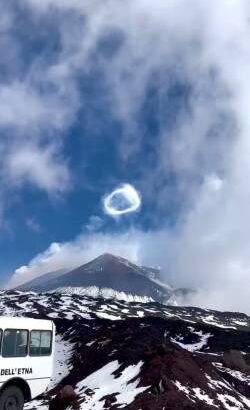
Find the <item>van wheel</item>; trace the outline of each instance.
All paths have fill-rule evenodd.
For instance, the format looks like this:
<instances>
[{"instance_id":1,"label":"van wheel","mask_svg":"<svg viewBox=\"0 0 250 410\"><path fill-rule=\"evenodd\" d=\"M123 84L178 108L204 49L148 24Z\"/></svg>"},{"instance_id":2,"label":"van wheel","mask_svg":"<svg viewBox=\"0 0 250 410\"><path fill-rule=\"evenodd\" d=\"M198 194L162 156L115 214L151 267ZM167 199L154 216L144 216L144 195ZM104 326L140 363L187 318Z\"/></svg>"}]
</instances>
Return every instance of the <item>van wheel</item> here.
<instances>
[{"instance_id":1,"label":"van wheel","mask_svg":"<svg viewBox=\"0 0 250 410\"><path fill-rule=\"evenodd\" d=\"M0 396L0 410L23 410L24 402L24 395L22 391L19 387L13 385L5 388L2 392Z\"/></svg>"}]
</instances>

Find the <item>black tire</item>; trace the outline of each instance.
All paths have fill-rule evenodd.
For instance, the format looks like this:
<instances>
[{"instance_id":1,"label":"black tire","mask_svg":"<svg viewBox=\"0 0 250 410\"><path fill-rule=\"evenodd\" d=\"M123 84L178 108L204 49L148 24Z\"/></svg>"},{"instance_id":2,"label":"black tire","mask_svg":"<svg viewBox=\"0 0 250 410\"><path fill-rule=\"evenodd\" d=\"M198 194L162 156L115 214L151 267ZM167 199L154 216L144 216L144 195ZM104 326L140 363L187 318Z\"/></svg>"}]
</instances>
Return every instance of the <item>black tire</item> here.
<instances>
[{"instance_id":1,"label":"black tire","mask_svg":"<svg viewBox=\"0 0 250 410\"><path fill-rule=\"evenodd\" d=\"M0 410L23 410L24 402L24 395L22 391L19 387L14 385L11 385L7 387L0 393Z\"/></svg>"}]
</instances>

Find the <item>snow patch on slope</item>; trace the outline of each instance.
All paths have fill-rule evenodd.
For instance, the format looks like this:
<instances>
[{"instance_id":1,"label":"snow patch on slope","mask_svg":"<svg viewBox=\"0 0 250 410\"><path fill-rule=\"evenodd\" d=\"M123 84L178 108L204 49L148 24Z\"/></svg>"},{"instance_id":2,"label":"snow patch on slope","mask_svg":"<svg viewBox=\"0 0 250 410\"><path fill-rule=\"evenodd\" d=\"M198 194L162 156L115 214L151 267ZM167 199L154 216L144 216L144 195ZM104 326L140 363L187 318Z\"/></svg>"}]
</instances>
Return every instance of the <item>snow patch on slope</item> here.
<instances>
[{"instance_id":1,"label":"snow patch on slope","mask_svg":"<svg viewBox=\"0 0 250 410\"><path fill-rule=\"evenodd\" d=\"M48 390L50 390L58 385L62 379L68 375L71 369L70 360L72 356L73 352L74 344L70 344L69 341L64 340L61 335L56 335L55 346L54 369L50 385L49 384ZM41 400L34 400L29 403L25 403L24 410L48 410L49 406L45 401Z\"/></svg>"},{"instance_id":2,"label":"snow patch on slope","mask_svg":"<svg viewBox=\"0 0 250 410\"><path fill-rule=\"evenodd\" d=\"M189 344L185 344L181 342L176 339L172 338L171 339L172 342L178 345L184 349L189 350L187 351L193 352L201 350L203 347L207 345L207 342L210 337L212 337L212 334L208 333L206 334L201 331L199 332L192 332L200 336L200 341L195 343Z\"/></svg>"},{"instance_id":3,"label":"snow patch on slope","mask_svg":"<svg viewBox=\"0 0 250 410\"><path fill-rule=\"evenodd\" d=\"M74 344L69 344L69 342L65 340L64 341L61 335L57 335L56 338L55 352L54 363L54 370L50 385L49 384L49 389L51 389L55 387L62 379L68 375L71 369L70 363L69 363L73 353Z\"/></svg>"},{"instance_id":4,"label":"snow patch on slope","mask_svg":"<svg viewBox=\"0 0 250 410\"><path fill-rule=\"evenodd\" d=\"M32 400L34 401L25 404L24 406L24 410L48 410L49 406L44 401L38 400Z\"/></svg>"},{"instance_id":5,"label":"snow patch on slope","mask_svg":"<svg viewBox=\"0 0 250 410\"><path fill-rule=\"evenodd\" d=\"M120 300L128 302L132 302L147 303L155 301L151 297L143 296L128 294L124 292L120 292L115 290L111 288L102 288L95 286L91 286L87 287L60 287L50 292L53 293L59 293L74 294L97 298L111 299Z\"/></svg>"},{"instance_id":6,"label":"snow patch on slope","mask_svg":"<svg viewBox=\"0 0 250 410\"><path fill-rule=\"evenodd\" d=\"M218 394L217 396L219 401L223 404L224 408L228 410L242 410L246 409L245 405L241 403L234 397L230 395L226 394ZM250 408L249 405L248 408Z\"/></svg>"},{"instance_id":7,"label":"snow patch on slope","mask_svg":"<svg viewBox=\"0 0 250 410\"><path fill-rule=\"evenodd\" d=\"M218 407L210 397L203 391L199 388L193 388L193 391L198 399L201 401L202 401L211 406L213 406Z\"/></svg>"},{"instance_id":8,"label":"snow patch on slope","mask_svg":"<svg viewBox=\"0 0 250 410\"><path fill-rule=\"evenodd\" d=\"M139 375L143 362L140 362L136 365L132 365L123 370L119 376L115 378L114 373L119 370L120 365L117 360L109 363L86 378L77 385L76 392L85 398L85 399L80 408L83 410L103 410L105 408L105 400L102 400L103 397L114 394L116 395L116 404L123 407L133 402L137 395L145 391L149 387L138 387L140 379L130 382ZM90 389L91 393L87 390Z\"/></svg>"}]
</instances>

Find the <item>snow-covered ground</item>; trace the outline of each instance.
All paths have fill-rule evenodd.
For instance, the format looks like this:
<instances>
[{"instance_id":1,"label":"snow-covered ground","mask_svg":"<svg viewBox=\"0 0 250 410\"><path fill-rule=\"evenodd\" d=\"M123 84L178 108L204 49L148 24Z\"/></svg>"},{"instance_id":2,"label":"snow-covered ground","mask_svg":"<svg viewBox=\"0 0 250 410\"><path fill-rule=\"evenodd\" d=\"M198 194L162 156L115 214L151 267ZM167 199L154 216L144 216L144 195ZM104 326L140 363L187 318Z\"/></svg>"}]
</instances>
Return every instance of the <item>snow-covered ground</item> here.
<instances>
[{"instance_id":1,"label":"snow-covered ground","mask_svg":"<svg viewBox=\"0 0 250 410\"><path fill-rule=\"evenodd\" d=\"M54 367L54 371L51 382L49 388L50 389L54 388L62 379L68 375L71 368L70 361L71 358L73 353L74 345L75 344L70 344L66 339L65 341L61 335L57 335L56 337Z\"/></svg>"},{"instance_id":2,"label":"snow-covered ground","mask_svg":"<svg viewBox=\"0 0 250 410\"><path fill-rule=\"evenodd\" d=\"M0 314L51 318L56 322L57 329L54 373L49 389L54 391L40 400L36 399L25 405L25 410L49 410L49 400L58 390L58 383L71 384L80 398L80 410L101 410L115 409L144 410L144 406L133 403L146 403L145 408L155 410L162 410L171 398L179 403L179 409L191 408L200 409L205 405L207 409L236 410L250 409L250 375L240 371L227 368L221 362L224 351L236 345L246 358L250 358L250 318L243 314L205 310L189 307L178 307L166 306L151 302L141 303L137 301L130 302L100 298L98 294L94 297L67 292L63 293L36 294L31 292L1 292L0 297ZM159 403L158 407L154 407L154 403Z\"/></svg>"}]
</instances>

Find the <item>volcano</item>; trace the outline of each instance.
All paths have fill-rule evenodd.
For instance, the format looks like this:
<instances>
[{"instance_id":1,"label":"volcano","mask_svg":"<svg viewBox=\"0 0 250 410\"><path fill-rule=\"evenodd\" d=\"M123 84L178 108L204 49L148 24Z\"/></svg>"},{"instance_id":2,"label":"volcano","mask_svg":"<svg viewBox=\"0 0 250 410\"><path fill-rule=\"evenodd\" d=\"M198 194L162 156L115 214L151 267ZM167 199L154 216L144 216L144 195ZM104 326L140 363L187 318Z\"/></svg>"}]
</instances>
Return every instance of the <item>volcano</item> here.
<instances>
[{"instance_id":1,"label":"volcano","mask_svg":"<svg viewBox=\"0 0 250 410\"><path fill-rule=\"evenodd\" d=\"M170 299L173 304L175 295L186 292L186 290L174 289L170 286L162 282L160 276L160 271L154 268L139 266L123 258L106 253L87 263L68 272L62 271L49 273L24 284L18 288L18 290L39 292L55 292L78 293L93 296L97 296L134 301L156 301L162 303L167 303Z\"/></svg>"}]
</instances>

